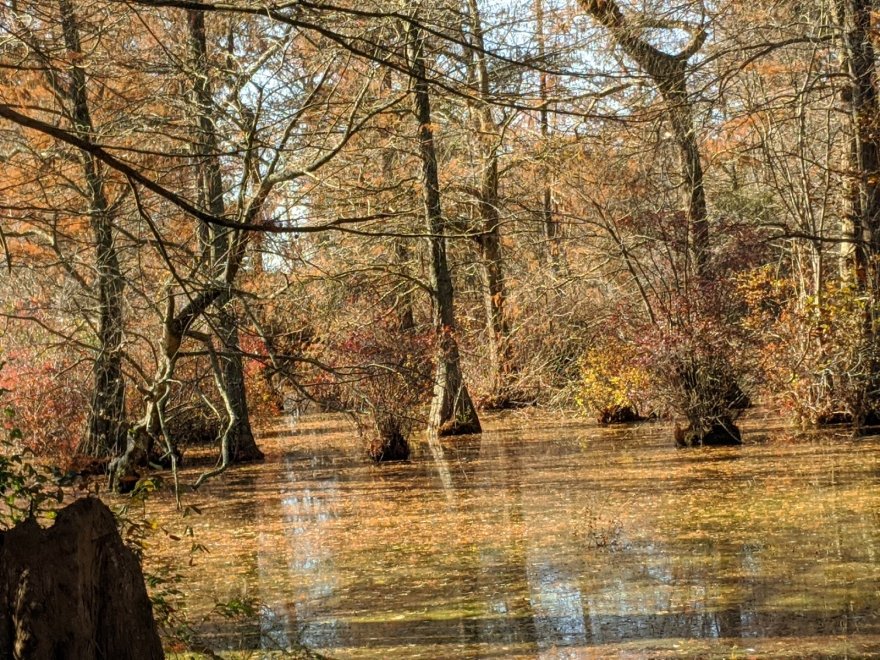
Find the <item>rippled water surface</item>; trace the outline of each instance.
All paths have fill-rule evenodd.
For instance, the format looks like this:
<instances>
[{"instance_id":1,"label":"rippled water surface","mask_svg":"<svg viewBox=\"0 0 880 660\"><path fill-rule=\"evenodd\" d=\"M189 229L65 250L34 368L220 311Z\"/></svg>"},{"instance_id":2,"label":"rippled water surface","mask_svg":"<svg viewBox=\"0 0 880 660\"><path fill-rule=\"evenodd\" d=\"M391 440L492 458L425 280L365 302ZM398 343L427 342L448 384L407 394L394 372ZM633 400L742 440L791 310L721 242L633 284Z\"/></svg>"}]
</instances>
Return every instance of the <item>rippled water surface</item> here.
<instances>
[{"instance_id":1,"label":"rippled water surface","mask_svg":"<svg viewBox=\"0 0 880 660\"><path fill-rule=\"evenodd\" d=\"M796 438L753 420L743 448L681 451L673 449L669 427L654 425L608 430L534 413L488 417L484 435L442 442L442 455L420 446L411 462L380 466L369 464L352 429L340 418L321 416L277 420L265 427L261 443L270 458L263 464L234 469L185 499L199 506L203 514L190 519L196 539L210 550L182 570L190 615L216 647L267 650L303 644L333 658L409 658L776 657L880 657L880 441L820 435ZM256 613L230 625L209 614L215 602L251 598L262 604ZM168 540L152 552L166 558L182 548ZM148 506L158 516L170 503L156 498Z\"/></svg>"}]
</instances>

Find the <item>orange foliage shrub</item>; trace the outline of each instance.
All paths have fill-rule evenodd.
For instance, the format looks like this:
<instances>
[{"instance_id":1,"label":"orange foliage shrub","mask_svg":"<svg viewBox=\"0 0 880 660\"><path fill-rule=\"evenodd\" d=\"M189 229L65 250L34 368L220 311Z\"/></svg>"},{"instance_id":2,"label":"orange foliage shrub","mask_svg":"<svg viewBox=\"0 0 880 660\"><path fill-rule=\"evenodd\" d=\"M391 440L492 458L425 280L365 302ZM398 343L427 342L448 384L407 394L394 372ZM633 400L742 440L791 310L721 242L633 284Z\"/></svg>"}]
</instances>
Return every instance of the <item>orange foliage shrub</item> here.
<instances>
[{"instance_id":1,"label":"orange foliage shrub","mask_svg":"<svg viewBox=\"0 0 880 660\"><path fill-rule=\"evenodd\" d=\"M851 286L838 283L827 283L817 295L798 294L795 283L789 279L774 276L768 267L752 273L740 283L750 304L750 314L745 323L761 332L763 339L763 363L767 385L766 394L776 404L793 414L798 421L808 425L851 421L858 415L877 415L868 393L872 382L871 366L878 360L877 350L865 336L864 328L867 298Z\"/></svg>"}]
</instances>

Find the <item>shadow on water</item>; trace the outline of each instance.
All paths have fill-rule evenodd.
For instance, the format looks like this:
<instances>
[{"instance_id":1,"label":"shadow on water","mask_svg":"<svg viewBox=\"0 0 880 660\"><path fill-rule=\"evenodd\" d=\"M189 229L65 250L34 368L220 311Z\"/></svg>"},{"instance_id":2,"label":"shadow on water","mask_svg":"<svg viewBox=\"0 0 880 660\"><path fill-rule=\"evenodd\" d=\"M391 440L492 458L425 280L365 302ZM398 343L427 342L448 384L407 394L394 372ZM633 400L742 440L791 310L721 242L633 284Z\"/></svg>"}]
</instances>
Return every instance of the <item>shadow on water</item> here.
<instances>
[{"instance_id":1,"label":"shadow on water","mask_svg":"<svg viewBox=\"0 0 880 660\"><path fill-rule=\"evenodd\" d=\"M192 618L208 617L201 631L220 648L268 650L304 645L335 657L602 657L626 653L634 657L729 657L733 654L839 656L880 654L878 438L854 442L814 438L807 441L773 440L731 449L679 451L670 446L667 429L658 425L605 430L511 415L489 420L485 434L442 441L418 449L410 462L377 466L367 461L351 427L338 417L303 418L294 430L281 419L262 436L270 457L265 464L235 469L199 493L204 514L195 522L195 538L211 552L183 570ZM214 602L252 597L262 605L254 615L234 623L209 616Z\"/></svg>"}]
</instances>

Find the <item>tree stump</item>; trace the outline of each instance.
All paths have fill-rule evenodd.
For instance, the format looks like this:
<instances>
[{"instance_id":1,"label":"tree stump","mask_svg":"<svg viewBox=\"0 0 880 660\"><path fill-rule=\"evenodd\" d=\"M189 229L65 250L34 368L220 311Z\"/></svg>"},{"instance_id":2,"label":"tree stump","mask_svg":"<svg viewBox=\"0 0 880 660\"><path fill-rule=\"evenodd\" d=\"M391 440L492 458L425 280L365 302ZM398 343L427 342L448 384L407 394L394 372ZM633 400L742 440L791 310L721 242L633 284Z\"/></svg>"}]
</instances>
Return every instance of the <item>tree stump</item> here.
<instances>
[{"instance_id":1,"label":"tree stump","mask_svg":"<svg viewBox=\"0 0 880 660\"><path fill-rule=\"evenodd\" d=\"M152 660L164 657L139 561L133 552L125 546L119 534L111 510L97 498L84 498L59 511L54 526L44 530L32 518L0 534L0 657L18 660L67 658L79 660Z\"/></svg>"},{"instance_id":2,"label":"tree stump","mask_svg":"<svg viewBox=\"0 0 880 660\"><path fill-rule=\"evenodd\" d=\"M398 461L409 459L410 449L404 430L404 425L401 419L393 414L381 413L375 413L375 434L368 445L368 454L375 462Z\"/></svg>"},{"instance_id":3,"label":"tree stump","mask_svg":"<svg viewBox=\"0 0 880 660\"><path fill-rule=\"evenodd\" d=\"M681 448L692 447L699 447L738 446L742 444L741 431L731 420L723 420L704 428L691 426L685 429L676 425L674 433L677 446Z\"/></svg>"},{"instance_id":4,"label":"tree stump","mask_svg":"<svg viewBox=\"0 0 880 660\"><path fill-rule=\"evenodd\" d=\"M632 406L622 406L616 405L602 410L597 417L597 423L601 425L620 424L640 422L646 419L640 415Z\"/></svg>"},{"instance_id":5,"label":"tree stump","mask_svg":"<svg viewBox=\"0 0 880 660\"><path fill-rule=\"evenodd\" d=\"M397 461L408 460L410 453L409 445L405 437L401 433L397 433L390 436L378 436L372 439L369 445L368 450L369 455L375 462Z\"/></svg>"}]
</instances>

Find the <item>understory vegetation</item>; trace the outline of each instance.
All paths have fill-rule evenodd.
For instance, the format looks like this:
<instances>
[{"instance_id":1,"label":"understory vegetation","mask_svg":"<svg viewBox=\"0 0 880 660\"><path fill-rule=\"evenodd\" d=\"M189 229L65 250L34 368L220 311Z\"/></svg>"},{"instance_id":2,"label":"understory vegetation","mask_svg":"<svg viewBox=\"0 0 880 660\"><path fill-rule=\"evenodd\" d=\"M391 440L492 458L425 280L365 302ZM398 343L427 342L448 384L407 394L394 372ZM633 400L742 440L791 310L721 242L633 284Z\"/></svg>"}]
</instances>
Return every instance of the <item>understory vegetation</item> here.
<instances>
[{"instance_id":1,"label":"understory vegetation","mask_svg":"<svg viewBox=\"0 0 880 660\"><path fill-rule=\"evenodd\" d=\"M532 406L579 412L603 425L666 418L679 447L742 443L738 417L756 404L804 425L846 424L857 434L880 424L880 82L877 71L878 12L867 0L736 3L599 0L283 3L152 0L17 0L0 2L0 359L8 435L0 455L0 483L14 513L20 498L41 502L42 472L17 472L35 460L56 470L47 485L90 474L121 493L142 490L156 471L177 469L195 455L204 469L194 487L236 465L265 458L253 431L256 419L331 410L353 416L370 460L407 460L414 435L480 434L483 411Z\"/></svg>"},{"instance_id":2,"label":"understory vegetation","mask_svg":"<svg viewBox=\"0 0 880 660\"><path fill-rule=\"evenodd\" d=\"M399 10L376 3L363 7L311 5L256 14L244 5L133 2L124 8L94 0L3 5L2 103L3 195L2 379L29 449L62 465L110 470L114 488L129 489L155 464L169 464L195 443L216 445L220 472L233 463L261 459L251 419L287 410L324 409L352 412L374 459L405 458L412 430L428 427L441 434L479 432L479 410L534 405L581 410L605 424L665 415L685 424L679 441L739 440L736 415L754 401L778 408L804 424L848 423L859 429L877 420L878 358L876 349L880 213L875 14L860 0L783 7L654 3L638 7L607 1L486 5L472 0Z\"/></svg>"}]
</instances>

